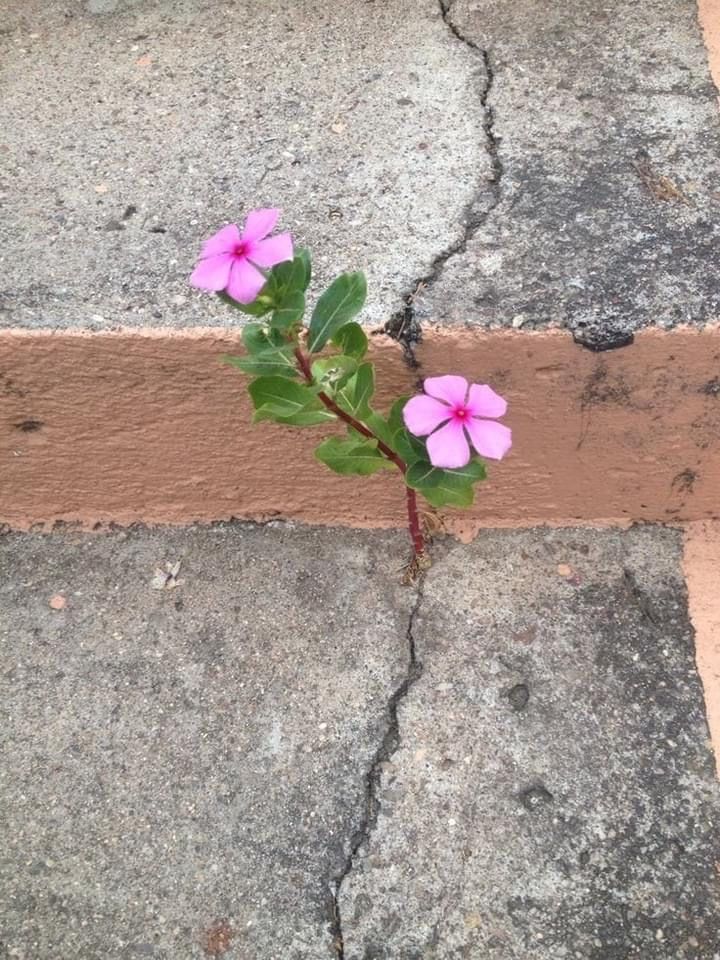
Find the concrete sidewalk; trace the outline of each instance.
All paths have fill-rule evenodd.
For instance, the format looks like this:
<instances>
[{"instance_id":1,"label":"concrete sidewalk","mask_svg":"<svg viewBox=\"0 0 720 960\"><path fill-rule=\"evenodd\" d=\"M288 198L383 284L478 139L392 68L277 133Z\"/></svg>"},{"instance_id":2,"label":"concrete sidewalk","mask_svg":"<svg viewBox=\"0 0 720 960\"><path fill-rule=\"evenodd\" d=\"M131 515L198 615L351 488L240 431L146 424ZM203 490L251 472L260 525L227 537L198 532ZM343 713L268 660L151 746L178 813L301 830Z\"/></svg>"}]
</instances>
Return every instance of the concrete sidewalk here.
<instances>
[{"instance_id":1,"label":"concrete sidewalk","mask_svg":"<svg viewBox=\"0 0 720 960\"><path fill-rule=\"evenodd\" d=\"M399 587L405 536L312 530L272 524L106 534L5 535L0 542L0 638L2 642L2 827L0 871L2 955L23 960L227 957L231 960L412 960L426 958L715 960L720 950L717 862L720 858L720 787L715 780L680 566L680 534L653 527L619 531L545 530L485 534L472 546L436 543L434 566L416 588ZM175 580L156 574L156 566L182 562Z\"/></svg>"}]
</instances>

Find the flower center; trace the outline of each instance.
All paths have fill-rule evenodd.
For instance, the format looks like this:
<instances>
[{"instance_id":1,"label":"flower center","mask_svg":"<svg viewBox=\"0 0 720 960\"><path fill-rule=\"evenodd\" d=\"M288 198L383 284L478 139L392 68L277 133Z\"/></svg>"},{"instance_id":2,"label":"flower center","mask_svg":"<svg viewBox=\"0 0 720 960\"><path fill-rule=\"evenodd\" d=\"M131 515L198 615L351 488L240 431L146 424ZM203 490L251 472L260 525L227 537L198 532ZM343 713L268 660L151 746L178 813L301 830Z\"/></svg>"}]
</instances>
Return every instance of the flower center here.
<instances>
[{"instance_id":1,"label":"flower center","mask_svg":"<svg viewBox=\"0 0 720 960\"><path fill-rule=\"evenodd\" d=\"M236 245L233 251L233 256L240 258L247 256L247 245L244 241L239 241Z\"/></svg>"},{"instance_id":2,"label":"flower center","mask_svg":"<svg viewBox=\"0 0 720 960\"><path fill-rule=\"evenodd\" d=\"M469 416L468 410L463 406L458 406L453 411L453 418L462 421L466 421Z\"/></svg>"}]
</instances>

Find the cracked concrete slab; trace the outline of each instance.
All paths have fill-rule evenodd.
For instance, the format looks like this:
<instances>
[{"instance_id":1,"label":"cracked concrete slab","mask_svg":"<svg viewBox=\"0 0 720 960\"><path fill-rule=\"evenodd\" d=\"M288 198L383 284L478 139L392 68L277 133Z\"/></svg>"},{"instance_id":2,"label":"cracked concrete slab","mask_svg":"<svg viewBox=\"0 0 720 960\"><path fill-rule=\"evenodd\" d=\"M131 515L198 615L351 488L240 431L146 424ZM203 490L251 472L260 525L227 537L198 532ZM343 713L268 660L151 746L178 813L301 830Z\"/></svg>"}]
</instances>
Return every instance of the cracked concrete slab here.
<instances>
[{"instance_id":1,"label":"cracked concrete slab","mask_svg":"<svg viewBox=\"0 0 720 960\"><path fill-rule=\"evenodd\" d=\"M451 547L428 574L412 634L423 673L399 708L400 749L382 767L377 828L366 837L339 894L345 960L455 960L462 957L486 960L580 960L715 960L720 954L720 902L717 867L720 850L720 787L714 776L680 565L680 533L646 526L625 532L569 530L484 533L471 547Z\"/></svg>"},{"instance_id":2,"label":"cracked concrete slab","mask_svg":"<svg viewBox=\"0 0 720 960\"><path fill-rule=\"evenodd\" d=\"M0 325L39 328L237 324L240 318L215 300L191 290L187 282L202 238L250 208L268 204L285 208L283 224L315 252L316 288L343 269L364 269L370 279L365 321L384 324L416 277L427 271L435 255L461 238L464 210L488 167L476 92L481 66L447 29L436 0L345 1L328 4L255 0L230 5L214 0L12 0L4 4L0 46L3 94L0 109L0 267Z\"/></svg>"},{"instance_id":3,"label":"cracked concrete slab","mask_svg":"<svg viewBox=\"0 0 720 960\"><path fill-rule=\"evenodd\" d=\"M496 166L497 198L488 204L484 192L456 254L429 277L425 295L413 302L414 323L463 324L530 329L551 325L568 327L579 342L598 350L627 344L638 329L651 325L701 324L720 319L720 284L715 263L720 237L720 121L694 0L592 3L588 0L533 2L510 5L492 0L445 0L446 18L461 42L492 68L484 118L489 129L489 148Z\"/></svg>"},{"instance_id":4,"label":"cracked concrete slab","mask_svg":"<svg viewBox=\"0 0 720 960\"><path fill-rule=\"evenodd\" d=\"M715 782L680 568L680 533L646 526L628 532L567 530L484 533L473 546L436 544L436 563L416 590L398 586L405 536L312 530L272 524L86 534L6 535L0 540L1 739L0 944L10 958L198 958L225 954L233 960L412 960L423 958L715 960L720 947L719 851L720 785ZM182 561L174 579L163 565Z\"/></svg>"},{"instance_id":5,"label":"cracked concrete slab","mask_svg":"<svg viewBox=\"0 0 720 960\"><path fill-rule=\"evenodd\" d=\"M6 536L0 540L1 735L0 954L17 960L185 958L221 955L224 942L233 960L317 960L334 957L331 882L343 869L349 840L361 818L365 800L365 775L388 723L387 702L407 671L406 629L414 594L398 585L406 543L401 536L262 527L222 527L99 535ZM155 566L182 561L175 588L152 589Z\"/></svg>"}]
</instances>

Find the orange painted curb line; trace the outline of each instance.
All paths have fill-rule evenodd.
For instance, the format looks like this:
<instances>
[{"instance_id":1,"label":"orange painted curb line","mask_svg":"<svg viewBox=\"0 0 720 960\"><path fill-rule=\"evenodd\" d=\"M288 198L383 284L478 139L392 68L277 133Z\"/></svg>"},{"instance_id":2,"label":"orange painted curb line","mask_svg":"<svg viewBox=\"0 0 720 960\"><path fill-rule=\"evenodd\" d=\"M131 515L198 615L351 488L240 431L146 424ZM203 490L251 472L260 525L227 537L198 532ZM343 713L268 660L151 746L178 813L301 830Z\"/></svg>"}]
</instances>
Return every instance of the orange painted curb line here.
<instances>
[{"instance_id":1,"label":"orange painted curb line","mask_svg":"<svg viewBox=\"0 0 720 960\"><path fill-rule=\"evenodd\" d=\"M717 772L720 778L720 522L699 522L686 525L683 566L687 583L689 612L695 632L696 656L697 667L704 687L706 709L711 739L714 746Z\"/></svg>"}]
</instances>

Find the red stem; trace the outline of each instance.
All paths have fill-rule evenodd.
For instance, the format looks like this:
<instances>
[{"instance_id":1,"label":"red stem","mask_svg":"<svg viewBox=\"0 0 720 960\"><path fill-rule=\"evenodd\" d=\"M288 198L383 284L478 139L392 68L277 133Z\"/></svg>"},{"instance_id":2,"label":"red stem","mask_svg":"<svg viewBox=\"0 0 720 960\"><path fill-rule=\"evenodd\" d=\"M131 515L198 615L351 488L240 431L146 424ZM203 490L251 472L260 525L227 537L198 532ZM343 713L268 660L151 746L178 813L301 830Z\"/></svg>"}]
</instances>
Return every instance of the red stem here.
<instances>
[{"instance_id":1,"label":"red stem","mask_svg":"<svg viewBox=\"0 0 720 960\"><path fill-rule=\"evenodd\" d=\"M413 545L415 556L419 557L423 555L425 551L425 543L423 534L421 529L417 506L416 491L406 484L405 488L406 490L408 521L409 530Z\"/></svg>"},{"instance_id":2,"label":"red stem","mask_svg":"<svg viewBox=\"0 0 720 960\"><path fill-rule=\"evenodd\" d=\"M399 469L404 476L407 470L407 466L403 460L365 425L340 408L331 397L321 391L317 395L325 407L363 436L376 441L378 450ZM405 484L407 502L408 524L415 555L422 556L425 550L425 545L418 514L416 493L414 489ZM309 359L302 351L300 347L296 347L294 352L299 368L307 383L313 384L313 377Z\"/></svg>"}]
</instances>

